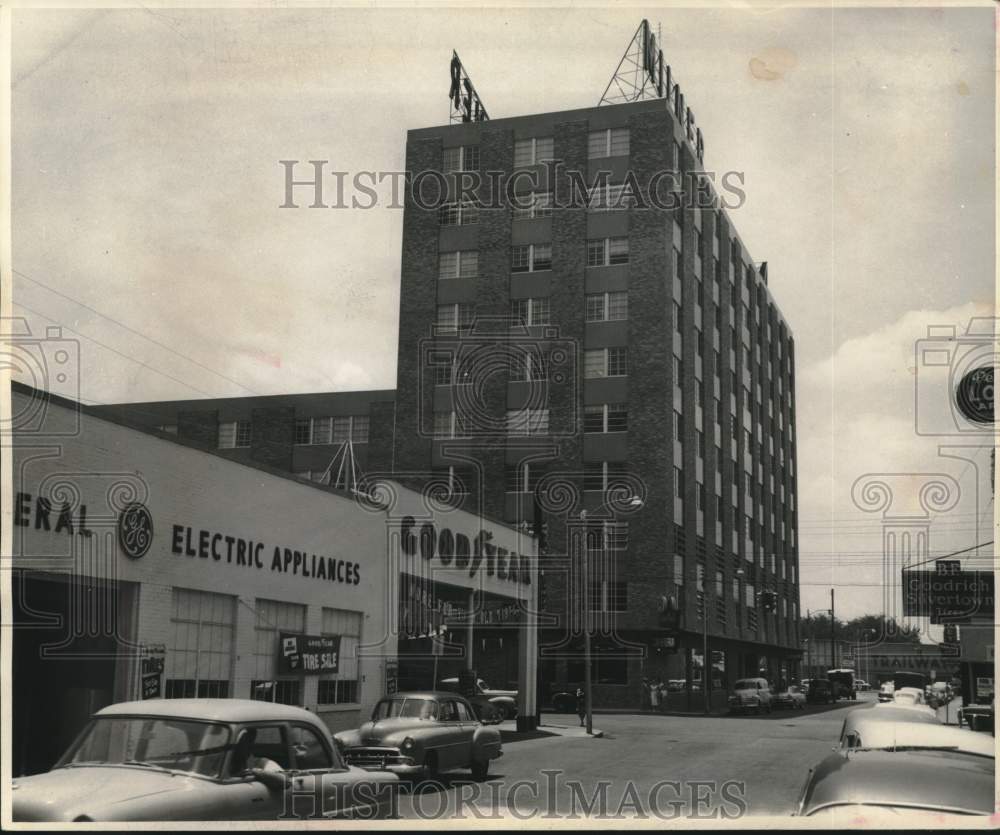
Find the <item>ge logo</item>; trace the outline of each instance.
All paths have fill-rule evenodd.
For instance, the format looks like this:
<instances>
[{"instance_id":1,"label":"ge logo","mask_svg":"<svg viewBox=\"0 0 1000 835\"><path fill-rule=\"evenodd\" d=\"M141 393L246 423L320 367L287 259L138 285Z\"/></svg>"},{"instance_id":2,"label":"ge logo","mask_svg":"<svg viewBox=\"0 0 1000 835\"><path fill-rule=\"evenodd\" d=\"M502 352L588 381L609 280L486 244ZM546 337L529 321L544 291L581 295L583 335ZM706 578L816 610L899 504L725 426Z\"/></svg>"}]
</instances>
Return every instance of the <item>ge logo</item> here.
<instances>
[{"instance_id":1,"label":"ge logo","mask_svg":"<svg viewBox=\"0 0 1000 835\"><path fill-rule=\"evenodd\" d=\"M125 507L119 516L118 523L118 542L125 555L132 559L138 559L144 556L149 550L153 536L153 520L147 508L142 503L134 502Z\"/></svg>"}]
</instances>

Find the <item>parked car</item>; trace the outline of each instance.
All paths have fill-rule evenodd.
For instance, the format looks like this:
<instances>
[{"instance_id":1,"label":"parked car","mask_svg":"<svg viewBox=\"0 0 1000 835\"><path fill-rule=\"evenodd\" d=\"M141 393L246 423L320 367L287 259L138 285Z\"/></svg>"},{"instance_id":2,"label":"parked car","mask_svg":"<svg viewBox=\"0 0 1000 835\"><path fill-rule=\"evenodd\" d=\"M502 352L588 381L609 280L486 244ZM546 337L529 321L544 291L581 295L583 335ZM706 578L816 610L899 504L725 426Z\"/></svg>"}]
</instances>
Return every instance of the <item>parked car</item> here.
<instances>
[{"instance_id":1,"label":"parked car","mask_svg":"<svg viewBox=\"0 0 1000 835\"><path fill-rule=\"evenodd\" d=\"M863 819L871 812L895 812L894 822L908 823L910 818L925 825L941 826L940 814L987 815L994 813L994 757L930 746L891 751L862 749L834 753L810 770L800 794L796 812L798 816L829 817L829 824L842 827L843 821Z\"/></svg>"},{"instance_id":2,"label":"parked car","mask_svg":"<svg viewBox=\"0 0 1000 835\"><path fill-rule=\"evenodd\" d=\"M832 687L835 700L843 698L849 698L853 700L857 698L853 672L851 669L834 669L828 671L827 678L830 682Z\"/></svg>"},{"instance_id":3,"label":"parked car","mask_svg":"<svg viewBox=\"0 0 1000 835\"><path fill-rule=\"evenodd\" d=\"M785 690L775 695L773 699L773 708L784 708L805 710L806 701L806 693L798 685L791 685Z\"/></svg>"},{"instance_id":4,"label":"parked car","mask_svg":"<svg viewBox=\"0 0 1000 835\"><path fill-rule=\"evenodd\" d=\"M995 734L995 723L994 714L995 700L988 704L979 704L971 703L960 708L958 715L959 724L967 724L971 731L988 731Z\"/></svg>"},{"instance_id":5,"label":"parked car","mask_svg":"<svg viewBox=\"0 0 1000 835\"><path fill-rule=\"evenodd\" d=\"M808 688L811 680L807 678L800 681L799 686L804 690L802 691L808 692Z\"/></svg>"},{"instance_id":6,"label":"parked car","mask_svg":"<svg viewBox=\"0 0 1000 835\"><path fill-rule=\"evenodd\" d=\"M899 704L921 706L926 707L931 710L926 704L924 693L922 689L914 687L902 687L895 690L893 694L893 702Z\"/></svg>"},{"instance_id":7,"label":"parked car","mask_svg":"<svg viewBox=\"0 0 1000 835\"><path fill-rule=\"evenodd\" d=\"M863 715L845 722L841 743L841 749L887 750L896 751L922 749L946 749L984 756L994 756L994 745L991 738L952 726L946 726L936 719L910 711L865 711Z\"/></svg>"},{"instance_id":8,"label":"parked car","mask_svg":"<svg viewBox=\"0 0 1000 835\"><path fill-rule=\"evenodd\" d=\"M942 725L936 715L891 703L878 704L873 708L859 708L848 711L841 728L839 743L842 749L859 747L859 739L863 730L875 723L905 723Z\"/></svg>"},{"instance_id":9,"label":"parked car","mask_svg":"<svg viewBox=\"0 0 1000 835\"><path fill-rule=\"evenodd\" d=\"M549 702L555 711L565 713L576 713L577 698L575 692L575 688L572 688L568 685L553 685L550 693Z\"/></svg>"},{"instance_id":10,"label":"parked car","mask_svg":"<svg viewBox=\"0 0 1000 835\"><path fill-rule=\"evenodd\" d=\"M100 709L52 770L43 774L16 778L12 785L12 814L15 821L187 821L274 820L291 812L324 817L377 817L394 812L398 778L389 773L373 774L345 764L324 723L306 709L267 702L231 699L160 699L116 704Z\"/></svg>"},{"instance_id":11,"label":"parked car","mask_svg":"<svg viewBox=\"0 0 1000 835\"><path fill-rule=\"evenodd\" d=\"M870 685L865 680L861 679L855 679L855 690L862 692L866 692L870 690Z\"/></svg>"},{"instance_id":12,"label":"parked car","mask_svg":"<svg viewBox=\"0 0 1000 835\"><path fill-rule=\"evenodd\" d=\"M686 689L686 679L674 679L668 681L667 688L668 692L680 692Z\"/></svg>"},{"instance_id":13,"label":"parked car","mask_svg":"<svg viewBox=\"0 0 1000 835\"><path fill-rule=\"evenodd\" d=\"M517 706L518 690L503 690L491 688L482 678L476 680L476 693L471 697L465 696L471 701L472 699L490 701L500 713L503 720L515 719L517 715ZM439 689L460 694L458 677L444 679L439 682Z\"/></svg>"},{"instance_id":14,"label":"parked car","mask_svg":"<svg viewBox=\"0 0 1000 835\"><path fill-rule=\"evenodd\" d=\"M752 710L758 713L762 711L771 712L773 696L769 683L763 678L749 678L736 681L732 692L728 698L730 713L743 713Z\"/></svg>"},{"instance_id":15,"label":"parked car","mask_svg":"<svg viewBox=\"0 0 1000 835\"><path fill-rule=\"evenodd\" d=\"M827 679L814 678L810 680L809 687L807 694L807 701L811 703L833 704L835 700L834 690L831 682Z\"/></svg>"},{"instance_id":16,"label":"parked car","mask_svg":"<svg viewBox=\"0 0 1000 835\"><path fill-rule=\"evenodd\" d=\"M948 704L952 701L953 697L951 686L947 682L941 681L930 683L925 692L925 699L928 704L933 707L941 707Z\"/></svg>"},{"instance_id":17,"label":"parked car","mask_svg":"<svg viewBox=\"0 0 1000 835\"><path fill-rule=\"evenodd\" d=\"M334 737L349 764L372 770L386 770L402 776L425 775L431 777L448 770L469 768L477 782L487 778L491 761L503 755L499 729L485 725L477 719L469 702L455 693L428 691L401 693L385 697L376 704L369 721L356 730L339 732Z\"/></svg>"},{"instance_id":18,"label":"parked car","mask_svg":"<svg viewBox=\"0 0 1000 835\"><path fill-rule=\"evenodd\" d=\"M879 692L877 697L879 702L889 702L893 701L893 695L896 687L892 681L888 681L880 684Z\"/></svg>"}]
</instances>

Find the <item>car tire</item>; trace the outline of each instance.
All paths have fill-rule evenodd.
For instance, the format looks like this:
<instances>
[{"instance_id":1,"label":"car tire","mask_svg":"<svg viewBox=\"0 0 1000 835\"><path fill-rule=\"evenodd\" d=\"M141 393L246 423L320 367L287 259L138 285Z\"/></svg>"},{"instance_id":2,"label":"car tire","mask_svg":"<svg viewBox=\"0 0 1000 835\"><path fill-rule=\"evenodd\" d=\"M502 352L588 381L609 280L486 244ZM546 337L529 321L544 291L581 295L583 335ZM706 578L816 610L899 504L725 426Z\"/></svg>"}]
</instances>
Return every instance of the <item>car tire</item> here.
<instances>
[{"instance_id":1,"label":"car tire","mask_svg":"<svg viewBox=\"0 0 1000 835\"><path fill-rule=\"evenodd\" d=\"M477 782L484 782L488 777L490 764L490 760L488 759L484 761L474 761L471 766L471 771L473 779Z\"/></svg>"}]
</instances>

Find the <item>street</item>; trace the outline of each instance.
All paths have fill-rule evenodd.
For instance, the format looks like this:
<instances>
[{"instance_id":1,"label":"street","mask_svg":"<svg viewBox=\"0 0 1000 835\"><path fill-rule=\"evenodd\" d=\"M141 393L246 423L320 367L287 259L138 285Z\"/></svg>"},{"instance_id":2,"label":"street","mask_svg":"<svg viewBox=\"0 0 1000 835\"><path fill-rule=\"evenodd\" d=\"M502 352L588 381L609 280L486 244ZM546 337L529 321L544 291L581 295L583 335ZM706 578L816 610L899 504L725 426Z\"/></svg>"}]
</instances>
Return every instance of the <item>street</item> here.
<instances>
[{"instance_id":1,"label":"street","mask_svg":"<svg viewBox=\"0 0 1000 835\"><path fill-rule=\"evenodd\" d=\"M805 711L778 711L760 716L663 716L636 714L595 714L594 723L604 737L550 736L504 743L504 755L493 767L487 784L475 784L465 771L442 776L440 783L421 783L401 796L399 812L402 818L489 817L507 811L524 819L583 816L678 818L697 815L718 820L749 815L790 815L809 768L826 756L837 742L846 711L864 704L874 705L875 693L860 694L859 702L843 701L834 706L808 706ZM543 726L561 726L568 733L578 733L576 717L569 714L547 714L542 717Z\"/></svg>"}]
</instances>

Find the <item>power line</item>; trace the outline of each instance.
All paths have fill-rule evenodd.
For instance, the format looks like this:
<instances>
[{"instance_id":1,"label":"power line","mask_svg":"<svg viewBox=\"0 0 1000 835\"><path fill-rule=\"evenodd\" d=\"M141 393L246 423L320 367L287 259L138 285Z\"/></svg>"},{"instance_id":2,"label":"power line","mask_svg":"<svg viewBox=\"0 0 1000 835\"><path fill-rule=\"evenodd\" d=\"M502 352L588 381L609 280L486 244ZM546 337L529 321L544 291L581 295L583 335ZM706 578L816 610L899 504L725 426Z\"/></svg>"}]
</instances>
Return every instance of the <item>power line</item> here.
<instances>
[{"instance_id":1,"label":"power line","mask_svg":"<svg viewBox=\"0 0 1000 835\"><path fill-rule=\"evenodd\" d=\"M210 398L214 396L210 393L202 390L184 380L175 377L168 373L155 368L149 365L144 361L128 355L85 334L67 326L53 318L17 301L12 301L16 306L56 324L86 340L90 341L111 352L127 360L134 362L151 371L174 381Z\"/></svg>"},{"instance_id":2,"label":"power line","mask_svg":"<svg viewBox=\"0 0 1000 835\"><path fill-rule=\"evenodd\" d=\"M210 373L238 386L251 394L259 395L260 393L232 378L206 365L198 360L186 355L159 341L102 312L91 306L68 295L18 270L12 270L15 274L46 290L114 323L125 330L197 366Z\"/></svg>"}]
</instances>

